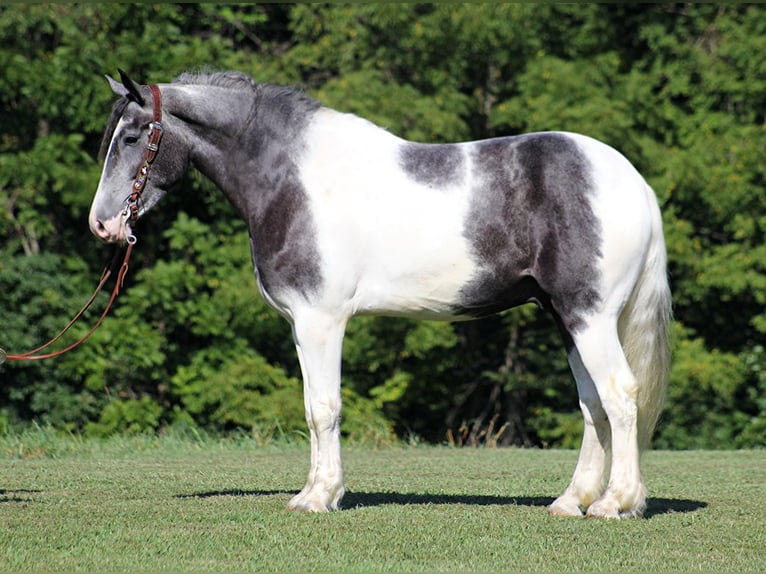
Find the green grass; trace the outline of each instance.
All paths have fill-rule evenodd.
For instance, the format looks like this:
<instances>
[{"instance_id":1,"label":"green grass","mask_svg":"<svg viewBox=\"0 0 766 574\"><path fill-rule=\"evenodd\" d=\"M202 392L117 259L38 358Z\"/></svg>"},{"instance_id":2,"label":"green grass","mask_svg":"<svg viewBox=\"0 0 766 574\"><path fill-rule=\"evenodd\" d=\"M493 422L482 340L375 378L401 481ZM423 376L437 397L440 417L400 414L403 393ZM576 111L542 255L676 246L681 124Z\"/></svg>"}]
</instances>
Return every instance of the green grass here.
<instances>
[{"instance_id":1,"label":"green grass","mask_svg":"<svg viewBox=\"0 0 766 574\"><path fill-rule=\"evenodd\" d=\"M348 493L341 512L322 515L293 514L284 509L291 495L302 486L309 456L306 446L264 446L247 439L120 438L103 441L60 438L44 431L0 438L0 571L63 571L110 572L165 571L405 572L580 571L766 571L766 451L650 452L643 468L653 497L644 520L603 521L549 517L545 508L566 484L576 459L576 452L508 449L459 449L428 447L346 448L345 459Z\"/></svg>"}]
</instances>

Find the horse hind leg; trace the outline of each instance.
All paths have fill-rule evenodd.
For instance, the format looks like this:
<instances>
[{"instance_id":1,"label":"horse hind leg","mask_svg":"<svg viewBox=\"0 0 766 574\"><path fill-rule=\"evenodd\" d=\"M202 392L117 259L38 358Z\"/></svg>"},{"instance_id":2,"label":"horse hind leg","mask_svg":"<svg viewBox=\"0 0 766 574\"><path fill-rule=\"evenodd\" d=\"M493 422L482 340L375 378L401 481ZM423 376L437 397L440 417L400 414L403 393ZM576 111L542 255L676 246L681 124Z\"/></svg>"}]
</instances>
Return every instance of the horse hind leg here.
<instances>
[{"instance_id":1,"label":"horse hind leg","mask_svg":"<svg viewBox=\"0 0 766 574\"><path fill-rule=\"evenodd\" d=\"M641 515L645 507L646 491L640 472L640 453L638 441L638 384L629 366L618 337L616 321L605 315L593 316L588 325L572 337L582 366L587 373L598 396L600 407L591 408L590 416L596 415L593 428L604 453L604 461L608 459L609 446L611 441L611 466L608 472L609 480L605 491L593 502L587 496L580 500L580 505L587 508L587 516L613 518ZM581 469L579 463L574 479L583 480L576 474L579 470L582 476L587 476L588 460L587 456ZM589 397L585 404L597 405L595 397ZM593 442L592 438L584 439L584 448ZM608 420L609 434L603 424L604 416ZM598 455L591 455L591 460L598 460ZM588 428L586 414L586 435L590 434ZM601 467L606 471L606 463Z\"/></svg>"},{"instance_id":2,"label":"horse hind leg","mask_svg":"<svg viewBox=\"0 0 766 574\"><path fill-rule=\"evenodd\" d=\"M576 468L570 483L564 492L549 507L550 514L557 516L580 516L597 499L601 496L605 488L611 465L611 429L595 385L584 365L576 347L571 346L568 358L571 370L575 379L578 391L580 406L584 419L584 429L581 447Z\"/></svg>"}]
</instances>

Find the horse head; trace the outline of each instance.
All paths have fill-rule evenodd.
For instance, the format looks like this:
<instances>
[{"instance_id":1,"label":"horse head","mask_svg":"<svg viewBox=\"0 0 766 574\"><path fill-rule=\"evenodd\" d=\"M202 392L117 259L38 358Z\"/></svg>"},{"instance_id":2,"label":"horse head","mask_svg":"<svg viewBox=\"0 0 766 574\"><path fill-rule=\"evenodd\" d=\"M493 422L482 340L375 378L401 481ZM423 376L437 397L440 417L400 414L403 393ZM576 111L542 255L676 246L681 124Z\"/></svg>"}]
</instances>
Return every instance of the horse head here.
<instances>
[{"instance_id":1,"label":"horse head","mask_svg":"<svg viewBox=\"0 0 766 574\"><path fill-rule=\"evenodd\" d=\"M114 106L102 143L100 156L104 159L102 174L91 208L89 218L90 229L98 238L106 242L124 242L132 239L132 224L159 201L170 187L182 177L188 165L188 151L183 140L172 130L172 120L161 124L162 112L161 92L158 87L137 85L120 69L121 82L106 76L111 88L120 98ZM160 138L163 144L162 153L158 153Z\"/></svg>"}]
</instances>

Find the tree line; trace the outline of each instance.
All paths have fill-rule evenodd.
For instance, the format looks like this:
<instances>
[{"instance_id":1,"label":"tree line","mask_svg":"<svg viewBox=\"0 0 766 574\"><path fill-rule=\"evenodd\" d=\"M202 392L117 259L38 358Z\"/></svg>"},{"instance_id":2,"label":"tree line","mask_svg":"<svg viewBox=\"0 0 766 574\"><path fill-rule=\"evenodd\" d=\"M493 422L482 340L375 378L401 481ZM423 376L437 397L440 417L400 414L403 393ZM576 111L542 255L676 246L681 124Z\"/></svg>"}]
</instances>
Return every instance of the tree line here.
<instances>
[{"instance_id":1,"label":"tree line","mask_svg":"<svg viewBox=\"0 0 766 574\"><path fill-rule=\"evenodd\" d=\"M623 152L655 188L663 213L674 301L674 357L668 398L654 444L663 448L734 448L766 445L766 200L766 9L748 4L371 4L351 5L291 4L21 4L0 6L0 345L10 352L32 348L56 332L89 295L110 252L87 232L87 213L101 173L97 151L114 96L103 77L122 68L144 83L167 82L183 71L239 69L260 82L293 86L337 109L359 114L403 137L424 142L462 141L543 130L575 131L596 137ZM87 434L155 432L174 427L294 436L304 431L300 376L288 325L267 307L255 288L245 226L211 184L193 172L136 229L139 238L126 286L112 315L85 345L58 360L0 365L0 430L38 423ZM351 320L343 353L344 434L359 441L390 441L394 437L459 444L578 445L581 419L563 347L550 317L528 305L479 321L457 324L363 317Z\"/></svg>"}]
</instances>

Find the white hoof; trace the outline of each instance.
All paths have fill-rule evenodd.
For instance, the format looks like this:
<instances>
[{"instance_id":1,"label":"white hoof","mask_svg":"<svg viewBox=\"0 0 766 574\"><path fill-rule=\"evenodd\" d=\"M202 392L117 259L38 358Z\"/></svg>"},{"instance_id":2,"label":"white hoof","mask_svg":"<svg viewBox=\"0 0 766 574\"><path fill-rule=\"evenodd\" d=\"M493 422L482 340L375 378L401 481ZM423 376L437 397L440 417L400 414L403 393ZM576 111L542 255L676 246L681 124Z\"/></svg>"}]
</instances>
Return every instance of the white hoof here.
<instances>
[{"instance_id":1,"label":"white hoof","mask_svg":"<svg viewBox=\"0 0 766 574\"><path fill-rule=\"evenodd\" d=\"M338 510L339 505L344 493L343 486L332 494L321 488L315 486L311 488L306 488L291 499L287 506L287 510L296 511L318 513Z\"/></svg>"},{"instance_id":2,"label":"white hoof","mask_svg":"<svg viewBox=\"0 0 766 574\"><path fill-rule=\"evenodd\" d=\"M619 506L615 500L605 500L603 498L596 501L587 509L586 516L588 518L595 518L618 519L620 518Z\"/></svg>"},{"instance_id":3,"label":"white hoof","mask_svg":"<svg viewBox=\"0 0 766 574\"><path fill-rule=\"evenodd\" d=\"M624 501L621 503L617 496L612 492L608 490L601 497L588 507L586 515L589 518L606 518L610 519L631 518L642 518L646 505L645 491L642 487L640 494L632 498L632 503Z\"/></svg>"},{"instance_id":4,"label":"white hoof","mask_svg":"<svg viewBox=\"0 0 766 574\"><path fill-rule=\"evenodd\" d=\"M548 508L550 515L554 516L567 517L576 516L581 517L583 513L578 503L569 497L564 496L562 495L553 502Z\"/></svg>"}]
</instances>

